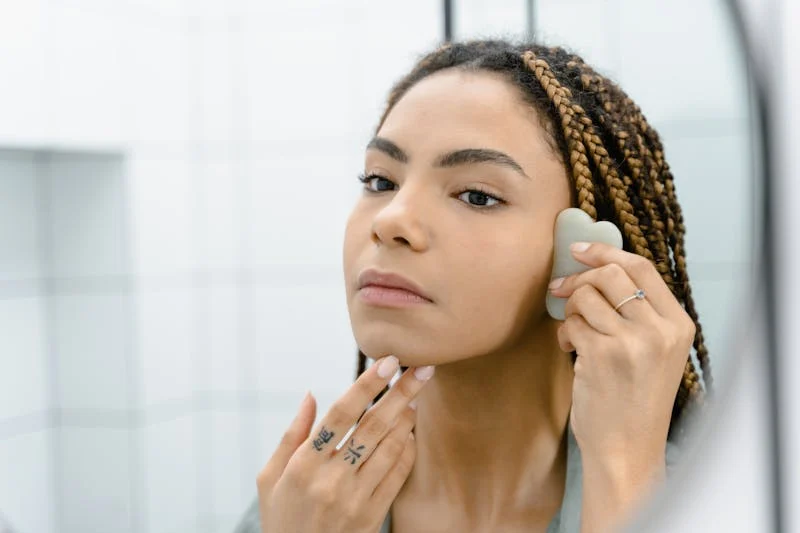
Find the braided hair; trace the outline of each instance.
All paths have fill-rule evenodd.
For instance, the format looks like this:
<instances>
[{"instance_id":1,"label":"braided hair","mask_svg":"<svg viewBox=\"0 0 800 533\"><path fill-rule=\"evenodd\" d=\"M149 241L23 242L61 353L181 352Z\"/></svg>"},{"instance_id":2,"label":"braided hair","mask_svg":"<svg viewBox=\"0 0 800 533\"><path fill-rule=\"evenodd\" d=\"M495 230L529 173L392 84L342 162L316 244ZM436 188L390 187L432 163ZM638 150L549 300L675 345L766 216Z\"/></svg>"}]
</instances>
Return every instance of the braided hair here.
<instances>
[{"instance_id":1,"label":"braided hair","mask_svg":"<svg viewBox=\"0 0 800 533\"><path fill-rule=\"evenodd\" d=\"M376 131L380 129L392 108L416 83L436 72L454 68L466 71L498 73L517 87L524 101L536 111L549 143L568 171L574 204L596 220L609 220L619 227L623 236L623 249L649 259L697 327L693 344L702 374L702 382L689 353L673 407L670 432L688 407L702 404L704 393L712 386L712 376L703 334L689 284L684 245L685 227L669 166L664 158L664 149L657 133L648 123L639 107L612 81L596 72L579 57L562 48L529 43L517 44L502 40L476 40L459 43L446 43L423 57L409 73L394 85ZM366 356L358 351L357 376L366 369Z\"/></svg>"}]
</instances>

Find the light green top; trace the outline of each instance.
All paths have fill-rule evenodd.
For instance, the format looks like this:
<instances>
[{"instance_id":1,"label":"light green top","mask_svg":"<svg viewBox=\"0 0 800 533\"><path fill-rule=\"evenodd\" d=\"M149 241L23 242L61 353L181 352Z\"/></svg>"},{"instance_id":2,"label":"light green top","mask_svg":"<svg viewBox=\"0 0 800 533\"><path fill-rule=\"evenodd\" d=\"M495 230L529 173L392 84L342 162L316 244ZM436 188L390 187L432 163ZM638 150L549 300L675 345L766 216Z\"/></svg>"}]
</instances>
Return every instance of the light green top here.
<instances>
[{"instance_id":1,"label":"light green top","mask_svg":"<svg viewBox=\"0 0 800 533\"><path fill-rule=\"evenodd\" d=\"M567 466L564 494L561 507L548 526L547 533L578 533L580 529L580 515L582 500L582 464L580 450L568 423ZM258 499L256 498L243 516L233 533L261 533L260 527ZM678 458L678 448L673 442L666 442L666 460L668 474ZM388 515L379 533L391 533L391 515Z\"/></svg>"}]
</instances>

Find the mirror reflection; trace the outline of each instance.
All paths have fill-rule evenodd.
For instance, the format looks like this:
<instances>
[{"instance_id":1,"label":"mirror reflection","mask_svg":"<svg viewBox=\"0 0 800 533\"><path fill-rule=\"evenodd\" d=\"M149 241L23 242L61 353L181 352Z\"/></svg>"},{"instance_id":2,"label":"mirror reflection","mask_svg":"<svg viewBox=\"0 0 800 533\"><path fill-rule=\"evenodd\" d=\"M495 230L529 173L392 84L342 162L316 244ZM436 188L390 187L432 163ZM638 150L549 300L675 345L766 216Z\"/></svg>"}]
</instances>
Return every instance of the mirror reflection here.
<instances>
[{"instance_id":1,"label":"mirror reflection","mask_svg":"<svg viewBox=\"0 0 800 533\"><path fill-rule=\"evenodd\" d=\"M66 1L17 6L0 21L0 75L9 82L0 112L0 260L0 528L24 532L331 531L580 531L582 521L603 530L620 526L680 462L684 420L724 385L737 363L731 339L751 293L757 184L753 178L752 121L743 60L722 2L453 1L452 42L443 44L441 2L155 3ZM596 220L619 232L621 246L605 244ZM547 296L560 300L566 321L550 315Z\"/></svg>"}]
</instances>

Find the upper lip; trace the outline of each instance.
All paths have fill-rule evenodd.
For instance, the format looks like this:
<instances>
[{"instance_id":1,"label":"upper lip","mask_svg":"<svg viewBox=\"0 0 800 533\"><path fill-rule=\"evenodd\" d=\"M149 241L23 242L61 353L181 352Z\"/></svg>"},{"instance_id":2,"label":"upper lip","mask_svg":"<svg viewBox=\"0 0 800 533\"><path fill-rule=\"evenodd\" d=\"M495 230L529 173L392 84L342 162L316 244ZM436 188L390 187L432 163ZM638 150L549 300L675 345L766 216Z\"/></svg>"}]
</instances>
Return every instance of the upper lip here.
<instances>
[{"instance_id":1,"label":"upper lip","mask_svg":"<svg viewBox=\"0 0 800 533\"><path fill-rule=\"evenodd\" d=\"M358 288L360 289L366 286L378 286L406 290L430 301L431 299L420 287L413 282L397 274L389 272L382 272L375 269L368 269L361 272L358 278Z\"/></svg>"}]
</instances>

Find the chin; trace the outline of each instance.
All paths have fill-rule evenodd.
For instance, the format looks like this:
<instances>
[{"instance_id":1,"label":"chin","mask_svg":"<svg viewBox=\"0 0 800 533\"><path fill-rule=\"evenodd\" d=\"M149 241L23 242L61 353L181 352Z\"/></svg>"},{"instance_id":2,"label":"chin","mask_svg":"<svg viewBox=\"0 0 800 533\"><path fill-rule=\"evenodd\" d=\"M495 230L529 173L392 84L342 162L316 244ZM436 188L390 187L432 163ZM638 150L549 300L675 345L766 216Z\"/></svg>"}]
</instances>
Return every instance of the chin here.
<instances>
[{"instance_id":1,"label":"chin","mask_svg":"<svg viewBox=\"0 0 800 533\"><path fill-rule=\"evenodd\" d=\"M392 338L394 335L379 334L375 332L371 335L357 335L356 338L359 349L370 359L374 361L389 355L393 355L397 357L401 365L406 366L418 366L435 363L430 361L429 351L415 342L410 342L407 335L402 338Z\"/></svg>"},{"instance_id":2,"label":"chin","mask_svg":"<svg viewBox=\"0 0 800 533\"><path fill-rule=\"evenodd\" d=\"M366 357L374 361L389 355L395 355L402 366L413 367L431 365L438 365L453 361L453 356L446 353L440 348L429 343L410 340L407 334L401 338L393 339L384 334L372 337L365 335L357 337L358 347Z\"/></svg>"}]
</instances>

